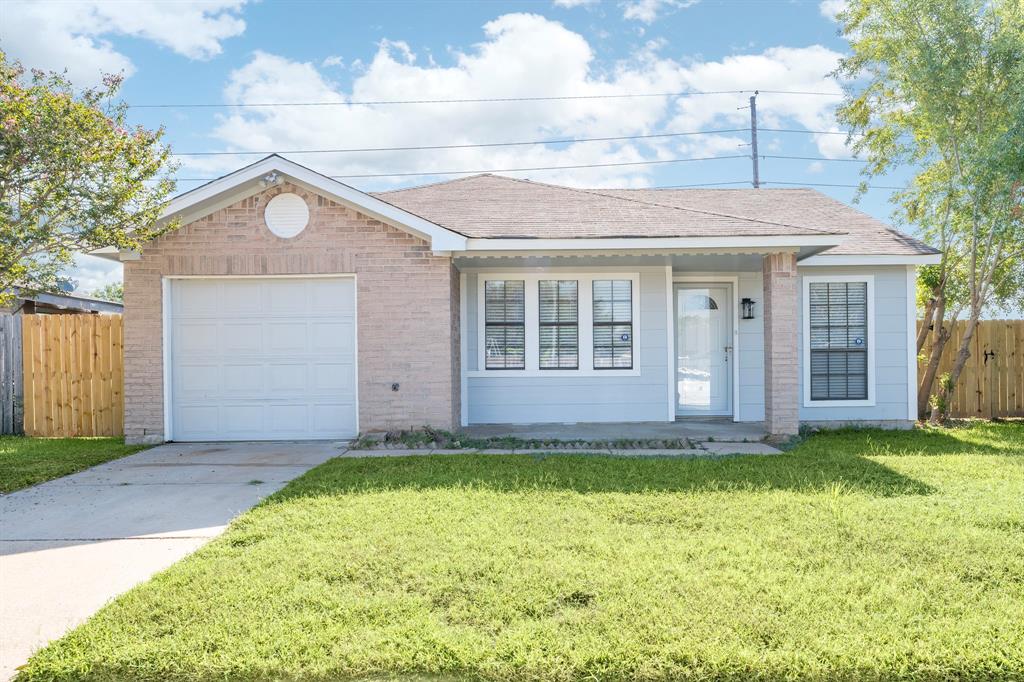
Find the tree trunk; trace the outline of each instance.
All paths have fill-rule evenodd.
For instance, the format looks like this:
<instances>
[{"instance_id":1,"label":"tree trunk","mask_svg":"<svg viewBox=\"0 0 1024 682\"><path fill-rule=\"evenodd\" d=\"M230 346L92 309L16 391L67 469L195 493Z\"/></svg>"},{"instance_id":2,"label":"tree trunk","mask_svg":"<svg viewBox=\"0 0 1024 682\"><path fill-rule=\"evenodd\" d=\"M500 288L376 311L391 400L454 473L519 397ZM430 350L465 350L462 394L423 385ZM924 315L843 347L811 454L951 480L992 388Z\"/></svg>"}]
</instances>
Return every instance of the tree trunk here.
<instances>
[{"instance_id":1,"label":"tree trunk","mask_svg":"<svg viewBox=\"0 0 1024 682\"><path fill-rule=\"evenodd\" d=\"M917 332L917 356L922 353L930 331L929 327L935 323L933 319L939 294L938 290L933 292L932 296L927 301L921 327Z\"/></svg>"},{"instance_id":2,"label":"tree trunk","mask_svg":"<svg viewBox=\"0 0 1024 682\"><path fill-rule=\"evenodd\" d=\"M971 355L970 350L970 343L976 330L981 310L973 311L967 325L952 368L947 381L940 384L937 394L938 398L932 408L929 420L930 424L939 424L947 419L949 411L949 401L961 373Z\"/></svg>"},{"instance_id":3,"label":"tree trunk","mask_svg":"<svg viewBox=\"0 0 1024 682\"><path fill-rule=\"evenodd\" d=\"M918 391L918 419L925 419L928 415L929 404L932 389L945 345L950 337L950 332L945 326L944 321L946 302L944 292L938 291L932 322L934 329L934 338L931 349L928 363L925 369L924 375L920 380ZM926 329L928 325L924 325Z\"/></svg>"}]
</instances>

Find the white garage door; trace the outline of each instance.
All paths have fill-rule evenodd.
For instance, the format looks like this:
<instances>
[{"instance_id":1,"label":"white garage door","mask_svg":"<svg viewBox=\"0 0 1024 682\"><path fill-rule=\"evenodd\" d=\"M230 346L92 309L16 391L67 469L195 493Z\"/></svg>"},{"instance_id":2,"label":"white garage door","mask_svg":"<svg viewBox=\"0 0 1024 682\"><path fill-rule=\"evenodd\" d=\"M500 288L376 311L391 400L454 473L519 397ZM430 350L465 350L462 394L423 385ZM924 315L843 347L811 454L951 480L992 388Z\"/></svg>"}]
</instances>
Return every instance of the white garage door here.
<instances>
[{"instance_id":1,"label":"white garage door","mask_svg":"<svg viewBox=\"0 0 1024 682\"><path fill-rule=\"evenodd\" d=\"M356 435L355 309L355 282L350 278L172 279L170 292L171 438L178 441L231 440L273 440L350 438Z\"/></svg>"}]
</instances>

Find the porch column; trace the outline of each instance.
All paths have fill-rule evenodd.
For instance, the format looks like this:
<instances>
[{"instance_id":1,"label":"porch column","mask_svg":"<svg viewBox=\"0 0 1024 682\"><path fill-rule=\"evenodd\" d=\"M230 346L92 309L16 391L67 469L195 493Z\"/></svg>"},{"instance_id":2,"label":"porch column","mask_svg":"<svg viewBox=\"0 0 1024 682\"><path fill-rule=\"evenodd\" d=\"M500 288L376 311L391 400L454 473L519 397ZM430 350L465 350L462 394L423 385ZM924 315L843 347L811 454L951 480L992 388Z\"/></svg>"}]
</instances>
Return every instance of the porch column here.
<instances>
[{"instance_id":1,"label":"porch column","mask_svg":"<svg viewBox=\"0 0 1024 682\"><path fill-rule=\"evenodd\" d=\"M770 436L778 438L794 435L799 431L799 392L797 282L796 253L773 253L763 257L763 298L765 393L765 426Z\"/></svg>"}]
</instances>

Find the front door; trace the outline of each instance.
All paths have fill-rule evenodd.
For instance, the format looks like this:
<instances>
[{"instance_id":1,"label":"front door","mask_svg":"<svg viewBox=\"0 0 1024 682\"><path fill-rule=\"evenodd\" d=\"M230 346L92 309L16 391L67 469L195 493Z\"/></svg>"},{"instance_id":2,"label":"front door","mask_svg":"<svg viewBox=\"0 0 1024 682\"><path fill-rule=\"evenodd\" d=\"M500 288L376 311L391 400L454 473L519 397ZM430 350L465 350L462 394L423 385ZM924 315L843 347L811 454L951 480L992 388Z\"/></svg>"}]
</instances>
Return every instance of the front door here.
<instances>
[{"instance_id":1,"label":"front door","mask_svg":"<svg viewBox=\"0 0 1024 682\"><path fill-rule=\"evenodd\" d=\"M677 415L726 415L732 413L732 317L730 284L712 285L676 284L675 293Z\"/></svg>"}]
</instances>

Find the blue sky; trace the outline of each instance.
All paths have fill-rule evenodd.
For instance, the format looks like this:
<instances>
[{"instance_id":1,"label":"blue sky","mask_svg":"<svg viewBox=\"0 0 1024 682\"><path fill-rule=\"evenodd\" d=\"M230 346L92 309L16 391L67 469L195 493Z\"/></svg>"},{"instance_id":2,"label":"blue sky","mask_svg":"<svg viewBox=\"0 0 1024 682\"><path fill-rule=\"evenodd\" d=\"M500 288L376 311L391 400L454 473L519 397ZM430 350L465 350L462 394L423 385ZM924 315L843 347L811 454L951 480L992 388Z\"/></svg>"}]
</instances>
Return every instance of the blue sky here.
<instances>
[{"instance_id":1,"label":"blue sky","mask_svg":"<svg viewBox=\"0 0 1024 682\"><path fill-rule=\"evenodd\" d=\"M0 45L32 68L65 69L77 84L95 83L103 71L125 71L124 99L131 104L349 102L431 99L607 95L695 91L764 90L838 92L838 84L827 75L848 48L833 17L843 0L660 0L505 2L263 2L183 0L179 2L6 2L0 5ZM177 152L294 150L436 145L617 136L748 128L747 94L731 93L690 97L584 99L539 102L303 107L138 108L131 111L133 122L167 128L167 139ZM291 158L328 174L423 173L417 176L344 180L360 189L375 190L445 179L428 171L604 164L749 154L746 131L722 134L553 145L350 154L291 154ZM581 186L666 186L701 183L750 182L750 160L740 159L508 173L537 180ZM762 159L761 179L772 182L855 184L862 164L838 160L850 157L842 135L762 132L760 153L821 159ZM757 100L761 127L839 132L832 115L838 96L763 94ZM180 158L179 178L213 178L259 157L233 155ZM120 278L118 265L83 257L74 275L83 291ZM876 189L864 196L859 207L885 221L890 217L889 190ZM853 200L853 188L818 188L843 201ZM899 186L906 174L876 182ZM183 179L181 191L198 184Z\"/></svg>"}]
</instances>

